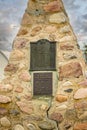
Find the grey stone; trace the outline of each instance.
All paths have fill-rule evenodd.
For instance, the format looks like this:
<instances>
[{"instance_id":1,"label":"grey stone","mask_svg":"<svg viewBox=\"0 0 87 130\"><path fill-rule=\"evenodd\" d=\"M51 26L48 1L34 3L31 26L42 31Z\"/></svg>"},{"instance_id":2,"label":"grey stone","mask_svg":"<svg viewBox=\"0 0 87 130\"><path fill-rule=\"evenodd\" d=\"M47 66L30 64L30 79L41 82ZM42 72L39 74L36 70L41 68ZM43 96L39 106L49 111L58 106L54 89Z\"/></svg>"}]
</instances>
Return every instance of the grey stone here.
<instances>
[{"instance_id":1,"label":"grey stone","mask_svg":"<svg viewBox=\"0 0 87 130\"><path fill-rule=\"evenodd\" d=\"M43 130L52 130L56 127L53 125L54 124L48 121L43 121L38 124L39 128L41 128Z\"/></svg>"}]
</instances>

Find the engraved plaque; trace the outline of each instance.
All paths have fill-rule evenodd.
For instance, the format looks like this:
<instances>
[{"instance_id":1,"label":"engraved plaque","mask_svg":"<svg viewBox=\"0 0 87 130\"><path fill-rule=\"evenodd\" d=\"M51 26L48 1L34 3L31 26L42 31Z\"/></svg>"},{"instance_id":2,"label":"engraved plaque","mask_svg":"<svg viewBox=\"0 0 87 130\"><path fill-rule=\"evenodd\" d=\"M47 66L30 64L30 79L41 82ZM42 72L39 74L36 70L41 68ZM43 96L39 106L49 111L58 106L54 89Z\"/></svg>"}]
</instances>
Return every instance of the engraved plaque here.
<instances>
[{"instance_id":1,"label":"engraved plaque","mask_svg":"<svg viewBox=\"0 0 87 130\"><path fill-rule=\"evenodd\" d=\"M52 73L50 72L48 73L34 73L33 82L33 95L52 95Z\"/></svg>"},{"instance_id":2,"label":"engraved plaque","mask_svg":"<svg viewBox=\"0 0 87 130\"><path fill-rule=\"evenodd\" d=\"M34 70L38 71L55 70L55 59L56 55L55 57L56 53L56 46L55 42L51 42L45 39L42 39L38 41L30 44L31 57L30 58L30 70L36 71Z\"/></svg>"}]
</instances>

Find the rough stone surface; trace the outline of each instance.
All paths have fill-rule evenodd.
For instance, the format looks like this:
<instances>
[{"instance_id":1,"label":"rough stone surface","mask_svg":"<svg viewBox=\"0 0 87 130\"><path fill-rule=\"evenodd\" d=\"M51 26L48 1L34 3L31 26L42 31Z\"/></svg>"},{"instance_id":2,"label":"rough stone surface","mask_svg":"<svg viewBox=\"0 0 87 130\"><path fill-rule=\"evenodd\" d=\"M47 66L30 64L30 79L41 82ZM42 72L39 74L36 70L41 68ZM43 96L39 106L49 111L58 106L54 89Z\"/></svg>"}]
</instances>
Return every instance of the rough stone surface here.
<instances>
[{"instance_id":1,"label":"rough stone surface","mask_svg":"<svg viewBox=\"0 0 87 130\"><path fill-rule=\"evenodd\" d=\"M17 71L18 67L17 65L13 64L8 64L5 68L4 70L7 72L11 72L15 73Z\"/></svg>"},{"instance_id":2,"label":"rough stone surface","mask_svg":"<svg viewBox=\"0 0 87 130\"><path fill-rule=\"evenodd\" d=\"M12 53L10 58L13 60L20 60L24 58L24 53L22 51L18 50L14 50Z\"/></svg>"},{"instance_id":3,"label":"rough stone surface","mask_svg":"<svg viewBox=\"0 0 87 130\"><path fill-rule=\"evenodd\" d=\"M52 123L47 121L42 121L44 122L40 122L38 125L40 129L41 128L43 130L53 130L55 128Z\"/></svg>"},{"instance_id":4,"label":"rough stone surface","mask_svg":"<svg viewBox=\"0 0 87 130\"><path fill-rule=\"evenodd\" d=\"M5 84L7 85L0 84L0 92L10 92L13 88L13 86L9 84Z\"/></svg>"},{"instance_id":5,"label":"rough stone surface","mask_svg":"<svg viewBox=\"0 0 87 130\"><path fill-rule=\"evenodd\" d=\"M74 47L75 46L71 45L63 44L65 45L60 45L60 49L63 50L67 50L65 51L72 50L74 49Z\"/></svg>"},{"instance_id":6,"label":"rough stone surface","mask_svg":"<svg viewBox=\"0 0 87 130\"><path fill-rule=\"evenodd\" d=\"M81 67L80 63L76 62L73 62L66 64L60 67L59 70L59 77L61 81L63 78L76 77L77 78L81 75L83 75L82 71L82 67Z\"/></svg>"},{"instance_id":7,"label":"rough stone surface","mask_svg":"<svg viewBox=\"0 0 87 130\"><path fill-rule=\"evenodd\" d=\"M3 107L0 107L0 115L4 115L8 113L8 110Z\"/></svg>"},{"instance_id":8,"label":"rough stone surface","mask_svg":"<svg viewBox=\"0 0 87 130\"><path fill-rule=\"evenodd\" d=\"M74 130L87 130L87 122L82 122L84 123L76 123L74 127Z\"/></svg>"},{"instance_id":9,"label":"rough stone surface","mask_svg":"<svg viewBox=\"0 0 87 130\"><path fill-rule=\"evenodd\" d=\"M22 72L19 76L20 79L26 82L28 82L32 79L31 78L30 74L26 71L24 72Z\"/></svg>"},{"instance_id":10,"label":"rough stone surface","mask_svg":"<svg viewBox=\"0 0 87 130\"><path fill-rule=\"evenodd\" d=\"M36 126L32 124L27 124L27 128L30 130L37 130Z\"/></svg>"},{"instance_id":11,"label":"rough stone surface","mask_svg":"<svg viewBox=\"0 0 87 130\"><path fill-rule=\"evenodd\" d=\"M64 95L60 94L59 94L56 96L56 100L59 102L63 102L67 101L68 97Z\"/></svg>"},{"instance_id":12,"label":"rough stone surface","mask_svg":"<svg viewBox=\"0 0 87 130\"><path fill-rule=\"evenodd\" d=\"M54 12L62 10L61 9L61 7L60 2L56 1L52 1L54 2L51 2L44 6L44 10L47 12Z\"/></svg>"},{"instance_id":13,"label":"rough stone surface","mask_svg":"<svg viewBox=\"0 0 87 130\"><path fill-rule=\"evenodd\" d=\"M38 27L33 28L31 32L31 36L34 36L38 34L38 33L42 28L40 26L36 26Z\"/></svg>"},{"instance_id":14,"label":"rough stone surface","mask_svg":"<svg viewBox=\"0 0 87 130\"><path fill-rule=\"evenodd\" d=\"M10 121L6 118L8 117L4 117L0 119L1 125L4 127L10 127L11 125Z\"/></svg>"},{"instance_id":15,"label":"rough stone surface","mask_svg":"<svg viewBox=\"0 0 87 130\"><path fill-rule=\"evenodd\" d=\"M75 102L74 106L76 108L74 109L82 110L80 109L84 110L87 110L87 102L85 101L78 101L80 102Z\"/></svg>"},{"instance_id":16,"label":"rough stone surface","mask_svg":"<svg viewBox=\"0 0 87 130\"><path fill-rule=\"evenodd\" d=\"M10 57L7 65L4 70L5 70L5 77L0 83L0 130L85 130L87 127L87 95L85 90L87 89L87 80L86 82L87 74L86 76L87 67L82 57L82 53L78 47L77 40L69 22L69 20L63 5L62 0L28 0L27 8L25 11L21 24L19 31L16 37L13 42L13 49L11 53L10 52ZM52 74L52 95L48 96L39 95L37 96L33 95L33 89L35 81L34 80L34 73L42 73L42 72L31 71L31 57L36 59L39 58L44 66L45 59L43 62L43 57L47 58L45 65L49 65L45 67L49 69L50 64L52 68L54 65L51 60L55 58L55 71L50 70ZM39 55L41 56L35 57L32 56L31 45L35 44L38 40L42 41L47 40L50 42L45 44L41 43L35 45L40 46L40 50L38 47ZM40 85L39 81L45 85L40 86L45 88L46 83L45 83L38 78L38 82L36 79L36 86ZM55 48L54 56L50 54L54 49ZM45 48L50 51L46 52L45 53ZM44 70L44 73L51 73ZM40 64L38 64L38 68L41 68ZM52 44L56 43L55 46ZM47 75L47 80L49 78ZM49 84L50 86L50 81Z\"/></svg>"},{"instance_id":17,"label":"rough stone surface","mask_svg":"<svg viewBox=\"0 0 87 130\"><path fill-rule=\"evenodd\" d=\"M69 120L74 120L74 122L77 118L77 115L75 109L67 109L65 115L68 121Z\"/></svg>"},{"instance_id":18,"label":"rough stone surface","mask_svg":"<svg viewBox=\"0 0 87 130\"><path fill-rule=\"evenodd\" d=\"M50 24L51 23L55 23L60 24L61 23L65 23L67 19L64 13L54 13L56 14L52 14L49 19Z\"/></svg>"},{"instance_id":19,"label":"rough stone surface","mask_svg":"<svg viewBox=\"0 0 87 130\"><path fill-rule=\"evenodd\" d=\"M25 130L22 125L18 124L14 127L14 130Z\"/></svg>"},{"instance_id":20,"label":"rough stone surface","mask_svg":"<svg viewBox=\"0 0 87 130\"><path fill-rule=\"evenodd\" d=\"M50 119L58 122L59 123L61 123L63 120L63 116L60 114L62 113L54 112L50 114L49 117Z\"/></svg>"},{"instance_id":21,"label":"rough stone surface","mask_svg":"<svg viewBox=\"0 0 87 130\"><path fill-rule=\"evenodd\" d=\"M21 87L17 87L15 90L15 92L20 93L24 92L23 91L23 88Z\"/></svg>"},{"instance_id":22,"label":"rough stone surface","mask_svg":"<svg viewBox=\"0 0 87 130\"><path fill-rule=\"evenodd\" d=\"M2 95L0 95L0 103L10 103L11 101L10 97Z\"/></svg>"},{"instance_id":23,"label":"rough stone surface","mask_svg":"<svg viewBox=\"0 0 87 130\"><path fill-rule=\"evenodd\" d=\"M18 38L20 39L16 39L14 42L13 47L16 49L22 49L26 47L26 42L27 44L28 40L23 38Z\"/></svg>"},{"instance_id":24,"label":"rough stone surface","mask_svg":"<svg viewBox=\"0 0 87 130\"><path fill-rule=\"evenodd\" d=\"M81 88L77 90L74 96L74 99L79 99L86 98L87 96L87 88Z\"/></svg>"},{"instance_id":25,"label":"rough stone surface","mask_svg":"<svg viewBox=\"0 0 87 130\"><path fill-rule=\"evenodd\" d=\"M30 102L25 103L25 102L18 101L20 102L16 102L17 106L19 107L21 111L28 114L32 114L33 110L33 107L28 103Z\"/></svg>"}]
</instances>

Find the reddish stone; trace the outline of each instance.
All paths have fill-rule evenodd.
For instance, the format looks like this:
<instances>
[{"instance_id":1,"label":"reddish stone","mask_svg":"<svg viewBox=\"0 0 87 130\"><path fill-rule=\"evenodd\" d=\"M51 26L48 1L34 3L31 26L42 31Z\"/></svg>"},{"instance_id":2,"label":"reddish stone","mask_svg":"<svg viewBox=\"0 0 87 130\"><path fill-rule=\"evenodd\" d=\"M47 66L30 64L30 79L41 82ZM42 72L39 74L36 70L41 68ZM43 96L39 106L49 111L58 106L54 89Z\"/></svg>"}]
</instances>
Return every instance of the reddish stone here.
<instances>
[{"instance_id":1,"label":"reddish stone","mask_svg":"<svg viewBox=\"0 0 87 130\"><path fill-rule=\"evenodd\" d=\"M20 24L25 25L29 25L33 23L33 21L29 15L28 13L25 13L22 19L22 23Z\"/></svg>"},{"instance_id":2,"label":"reddish stone","mask_svg":"<svg viewBox=\"0 0 87 130\"><path fill-rule=\"evenodd\" d=\"M85 80L79 83L77 84L84 87L87 87L87 80Z\"/></svg>"},{"instance_id":3,"label":"reddish stone","mask_svg":"<svg viewBox=\"0 0 87 130\"><path fill-rule=\"evenodd\" d=\"M44 10L47 12L54 12L62 10L61 9L61 3L58 1L55 1L51 2L44 6Z\"/></svg>"},{"instance_id":4,"label":"reddish stone","mask_svg":"<svg viewBox=\"0 0 87 130\"><path fill-rule=\"evenodd\" d=\"M29 32L25 29L20 29L17 35L17 36L24 35L25 35Z\"/></svg>"},{"instance_id":5,"label":"reddish stone","mask_svg":"<svg viewBox=\"0 0 87 130\"><path fill-rule=\"evenodd\" d=\"M30 74L26 71L24 72L22 72L19 76L20 79L26 82L28 82L32 79L31 78Z\"/></svg>"},{"instance_id":6,"label":"reddish stone","mask_svg":"<svg viewBox=\"0 0 87 130\"><path fill-rule=\"evenodd\" d=\"M50 114L49 118L52 120L54 120L58 122L59 123L61 123L63 120L63 115L62 117L61 113L53 112L54 113Z\"/></svg>"},{"instance_id":7,"label":"reddish stone","mask_svg":"<svg viewBox=\"0 0 87 130\"><path fill-rule=\"evenodd\" d=\"M74 48L74 46L72 45L60 45L60 49L63 50L73 50Z\"/></svg>"},{"instance_id":8,"label":"reddish stone","mask_svg":"<svg viewBox=\"0 0 87 130\"><path fill-rule=\"evenodd\" d=\"M10 97L2 95L0 95L0 103L4 103L3 104L11 102L11 101Z\"/></svg>"},{"instance_id":9,"label":"reddish stone","mask_svg":"<svg viewBox=\"0 0 87 130\"><path fill-rule=\"evenodd\" d=\"M74 127L74 130L87 130L87 122L82 122L84 123L76 123Z\"/></svg>"},{"instance_id":10,"label":"reddish stone","mask_svg":"<svg viewBox=\"0 0 87 130\"><path fill-rule=\"evenodd\" d=\"M15 73L17 71L18 67L17 65L13 64L9 64L5 67L4 71L12 72Z\"/></svg>"},{"instance_id":11,"label":"reddish stone","mask_svg":"<svg viewBox=\"0 0 87 130\"><path fill-rule=\"evenodd\" d=\"M59 102L63 102L67 101L68 97L64 95L60 94L59 94L56 96L56 100Z\"/></svg>"},{"instance_id":12,"label":"reddish stone","mask_svg":"<svg viewBox=\"0 0 87 130\"><path fill-rule=\"evenodd\" d=\"M87 102L85 101L78 101L80 102L76 102L74 105L75 109L85 109L83 110L87 109Z\"/></svg>"},{"instance_id":13,"label":"reddish stone","mask_svg":"<svg viewBox=\"0 0 87 130\"><path fill-rule=\"evenodd\" d=\"M60 67L59 68L59 79L62 80L64 79L62 78L66 78L73 77L77 78L84 73L82 73L82 68L80 64L81 63L76 62L73 62L66 64Z\"/></svg>"},{"instance_id":14,"label":"reddish stone","mask_svg":"<svg viewBox=\"0 0 87 130\"><path fill-rule=\"evenodd\" d=\"M14 42L14 48L19 49L27 47L26 46L26 42L27 44L28 40L23 38L19 38L20 39L16 39Z\"/></svg>"},{"instance_id":15,"label":"reddish stone","mask_svg":"<svg viewBox=\"0 0 87 130\"><path fill-rule=\"evenodd\" d=\"M0 115L4 115L8 113L8 112L5 108L1 107L0 108Z\"/></svg>"},{"instance_id":16,"label":"reddish stone","mask_svg":"<svg viewBox=\"0 0 87 130\"><path fill-rule=\"evenodd\" d=\"M42 28L40 26L36 26L38 27L33 28L31 32L31 36L35 36Z\"/></svg>"},{"instance_id":17,"label":"reddish stone","mask_svg":"<svg viewBox=\"0 0 87 130\"><path fill-rule=\"evenodd\" d=\"M20 93L24 92L23 91L23 88L21 87L17 87L15 90L15 92Z\"/></svg>"},{"instance_id":18,"label":"reddish stone","mask_svg":"<svg viewBox=\"0 0 87 130\"><path fill-rule=\"evenodd\" d=\"M16 102L17 106L19 107L21 111L25 113L30 114L33 112L33 107L29 102L25 102L19 101L20 102Z\"/></svg>"},{"instance_id":19,"label":"reddish stone","mask_svg":"<svg viewBox=\"0 0 87 130\"><path fill-rule=\"evenodd\" d=\"M8 84L0 84L0 91L3 92L8 92L12 91L13 87L12 85Z\"/></svg>"}]
</instances>

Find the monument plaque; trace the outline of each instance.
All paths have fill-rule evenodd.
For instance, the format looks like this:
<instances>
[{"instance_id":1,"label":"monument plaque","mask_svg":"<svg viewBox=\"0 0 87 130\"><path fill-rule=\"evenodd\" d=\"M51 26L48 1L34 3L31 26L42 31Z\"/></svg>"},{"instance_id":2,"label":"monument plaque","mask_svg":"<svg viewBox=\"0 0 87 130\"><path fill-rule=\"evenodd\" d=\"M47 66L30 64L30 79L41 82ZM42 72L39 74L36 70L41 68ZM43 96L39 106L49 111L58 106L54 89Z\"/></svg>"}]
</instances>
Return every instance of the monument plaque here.
<instances>
[{"instance_id":1,"label":"monument plaque","mask_svg":"<svg viewBox=\"0 0 87 130\"><path fill-rule=\"evenodd\" d=\"M30 62L30 70L35 71L44 71L55 70L56 67L55 66L56 49L56 45L55 43L57 42L51 42L45 39L42 39L36 42L31 43L30 46L31 53Z\"/></svg>"},{"instance_id":2,"label":"monument plaque","mask_svg":"<svg viewBox=\"0 0 87 130\"><path fill-rule=\"evenodd\" d=\"M43 72L45 73L34 73L33 82L33 87L34 85L33 90L33 95L50 95L48 96L52 95L52 73L51 72L47 73Z\"/></svg>"}]
</instances>

